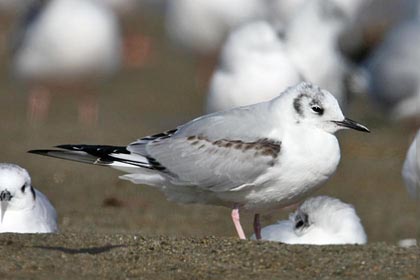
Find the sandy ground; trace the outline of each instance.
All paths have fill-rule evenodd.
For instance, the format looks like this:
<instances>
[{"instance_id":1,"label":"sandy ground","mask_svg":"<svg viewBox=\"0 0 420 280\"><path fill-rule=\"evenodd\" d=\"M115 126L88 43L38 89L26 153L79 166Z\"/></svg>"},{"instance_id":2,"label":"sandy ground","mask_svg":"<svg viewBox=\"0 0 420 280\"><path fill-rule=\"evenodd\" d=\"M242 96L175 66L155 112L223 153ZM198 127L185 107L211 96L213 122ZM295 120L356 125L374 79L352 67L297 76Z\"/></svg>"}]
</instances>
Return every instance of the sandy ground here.
<instances>
[{"instance_id":1,"label":"sandy ground","mask_svg":"<svg viewBox=\"0 0 420 280\"><path fill-rule=\"evenodd\" d=\"M54 94L50 115L43 123L28 123L26 115L27 92L23 84L13 79L8 68L10 57L5 53L0 53L0 161L17 163L28 169L32 176L33 184L48 196L57 209L59 216L60 233L53 235L1 235L0 278L40 279L89 278L198 279L242 279L315 278L331 279L367 276L378 279L414 279L419 255L418 249L402 249L394 246L399 239L417 237L416 204L407 195L400 173L406 151L414 131L407 125L389 121L386 115L377 112L365 98L357 98L349 106L346 115L367 125L372 131L371 135L350 131L340 132L338 136L342 147L342 159L336 174L316 194L331 195L355 206L368 235L369 246L308 247L236 240L229 209L211 206L193 205L178 205L167 201L160 192L150 187L134 185L118 179L119 171L42 157L25 153L29 149L46 148L65 143L90 143L124 145L140 137L172 128L203 113L205 91L197 86L195 62L189 57L176 52L165 43L160 25L151 24L142 31L156 36L154 57L148 65L139 69L126 69L99 89L100 116L97 126L86 127L77 121L75 94ZM264 215L262 222L265 226L288 215L285 211ZM247 234L251 234L252 214L244 213L242 221Z\"/></svg>"},{"instance_id":2,"label":"sandy ground","mask_svg":"<svg viewBox=\"0 0 420 280\"><path fill-rule=\"evenodd\" d=\"M161 237L147 237L138 235L85 233L65 233L50 235L17 235L5 234L0 237L0 245L2 256L8 256L1 260L0 272L3 279L15 278L26 279L73 279L77 278L92 279L415 279L419 267L418 248L405 249L380 243L363 246L294 246L270 242L240 241L234 238L223 238L211 236L204 238L185 237L181 238Z\"/></svg>"}]
</instances>

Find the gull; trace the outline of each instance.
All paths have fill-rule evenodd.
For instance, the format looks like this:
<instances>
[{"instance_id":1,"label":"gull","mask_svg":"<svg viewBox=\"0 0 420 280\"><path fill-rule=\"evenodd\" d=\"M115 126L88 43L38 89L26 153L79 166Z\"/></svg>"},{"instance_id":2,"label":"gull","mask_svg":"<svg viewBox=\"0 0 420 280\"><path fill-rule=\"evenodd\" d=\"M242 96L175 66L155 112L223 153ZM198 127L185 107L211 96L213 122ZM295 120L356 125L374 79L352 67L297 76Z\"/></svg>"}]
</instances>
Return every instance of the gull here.
<instances>
[{"instance_id":1,"label":"gull","mask_svg":"<svg viewBox=\"0 0 420 280\"><path fill-rule=\"evenodd\" d=\"M407 190L411 197L415 199L419 199L420 197L420 156L418 153L418 148L420 144L420 130L418 130L417 134L414 140L410 146L408 150L404 164L402 170L402 174Z\"/></svg>"},{"instance_id":2,"label":"gull","mask_svg":"<svg viewBox=\"0 0 420 280\"><path fill-rule=\"evenodd\" d=\"M233 31L229 36L222 49L219 65L212 77L210 84L206 108L207 112L212 112L230 109L235 107L247 105L269 100L275 97L289 86L297 84L303 80L294 64L292 63L287 54L285 44L273 26L264 21L255 21L246 24Z\"/></svg>"},{"instance_id":3,"label":"gull","mask_svg":"<svg viewBox=\"0 0 420 280\"><path fill-rule=\"evenodd\" d=\"M14 164L4 163L0 163L0 232L33 233L49 233L58 231L57 220L57 215L55 210L45 195L36 189L31 184L31 178L26 170Z\"/></svg>"},{"instance_id":4,"label":"gull","mask_svg":"<svg viewBox=\"0 0 420 280\"><path fill-rule=\"evenodd\" d=\"M240 223L239 209L255 212L254 227L258 239L260 233L259 212L285 207L297 203L327 180L335 171L340 159L340 150L338 141L334 134L338 130L348 128L368 132L368 128L345 117L342 113L337 101L329 92L309 83L302 83L288 89L277 97L269 101L202 116L172 130L142 138L126 146L78 145L69 144L56 146L62 149L33 150L28 152L42 155L112 167L129 173L119 177L137 184L154 185L165 193L169 200L184 203L194 203L209 204L232 207L232 218L239 237L245 240L245 235Z\"/></svg>"},{"instance_id":5,"label":"gull","mask_svg":"<svg viewBox=\"0 0 420 280\"><path fill-rule=\"evenodd\" d=\"M80 121L85 124L95 124L98 112L97 97L97 88L99 82L114 75L120 67L121 59L121 41L118 21L112 10L100 1L92 0L54 0L50 1L35 1L21 19L21 23L15 33L15 38L13 46L13 70L15 77L29 89L28 106L28 117L32 122L47 118L52 91L78 92L77 100Z\"/></svg>"},{"instance_id":6,"label":"gull","mask_svg":"<svg viewBox=\"0 0 420 280\"><path fill-rule=\"evenodd\" d=\"M308 244L317 245L340 244L365 244L367 240L366 234L358 216L353 206L349 204L344 203L338 199L326 196L319 196L307 199L295 212L290 215L288 220L284 220L272 225L263 228L261 232L262 240L276 241L289 244ZM255 239L254 235L251 239Z\"/></svg>"}]
</instances>

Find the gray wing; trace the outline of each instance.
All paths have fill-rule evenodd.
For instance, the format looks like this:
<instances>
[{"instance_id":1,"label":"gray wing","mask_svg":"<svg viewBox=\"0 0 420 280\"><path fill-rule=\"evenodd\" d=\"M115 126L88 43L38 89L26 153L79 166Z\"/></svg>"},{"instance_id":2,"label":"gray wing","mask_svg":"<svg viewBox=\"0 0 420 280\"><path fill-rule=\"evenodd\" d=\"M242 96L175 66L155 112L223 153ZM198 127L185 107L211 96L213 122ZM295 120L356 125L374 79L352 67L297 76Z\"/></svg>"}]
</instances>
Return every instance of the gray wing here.
<instances>
[{"instance_id":1,"label":"gray wing","mask_svg":"<svg viewBox=\"0 0 420 280\"><path fill-rule=\"evenodd\" d=\"M267 109L268 103L260 103L260 104L208 115L194 120L175 130L138 140L127 147L130 152L141 154L164 168L171 183L177 185L192 185L214 191L227 191L248 184L252 184L257 178L265 173L268 169L274 165L280 152L281 144L279 140L270 139L266 137L272 129L267 118Z\"/></svg>"}]
</instances>

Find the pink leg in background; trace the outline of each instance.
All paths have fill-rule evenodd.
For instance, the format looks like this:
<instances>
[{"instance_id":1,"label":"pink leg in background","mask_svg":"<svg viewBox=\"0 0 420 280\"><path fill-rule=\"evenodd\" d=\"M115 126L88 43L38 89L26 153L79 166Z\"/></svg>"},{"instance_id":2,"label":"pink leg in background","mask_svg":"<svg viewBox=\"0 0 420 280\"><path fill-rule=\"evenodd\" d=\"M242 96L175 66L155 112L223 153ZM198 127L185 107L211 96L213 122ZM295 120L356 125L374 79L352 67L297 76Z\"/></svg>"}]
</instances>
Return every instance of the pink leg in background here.
<instances>
[{"instance_id":1,"label":"pink leg in background","mask_svg":"<svg viewBox=\"0 0 420 280\"><path fill-rule=\"evenodd\" d=\"M232 219L239 237L241 239L245 240L246 238L244 232L240 223L239 207L235 205L232 211L232 215L231 213Z\"/></svg>"},{"instance_id":2,"label":"pink leg in background","mask_svg":"<svg viewBox=\"0 0 420 280\"><path fill-rule=\"evenodd\" d=\"M47 88L41 87L33 87L30 92L28 99L28 105L27 114L29 122L36 122L45 121L48 115L50 106L51 96L50 92Z\"/></svg>"},{"instance_id":3,"label":"pink leg in background","mask_svg":"<svg viewBox=\"0 0 420 280\"><path fill-rule=\"evenodd\" d=\"M81 96L78 105L79 122L88 127L92 127L96 125L98 121L98 113L99 110L98 105L98 101L96 95L92 94L90 95L85 95Z\"/></svg>"}]
</instances>

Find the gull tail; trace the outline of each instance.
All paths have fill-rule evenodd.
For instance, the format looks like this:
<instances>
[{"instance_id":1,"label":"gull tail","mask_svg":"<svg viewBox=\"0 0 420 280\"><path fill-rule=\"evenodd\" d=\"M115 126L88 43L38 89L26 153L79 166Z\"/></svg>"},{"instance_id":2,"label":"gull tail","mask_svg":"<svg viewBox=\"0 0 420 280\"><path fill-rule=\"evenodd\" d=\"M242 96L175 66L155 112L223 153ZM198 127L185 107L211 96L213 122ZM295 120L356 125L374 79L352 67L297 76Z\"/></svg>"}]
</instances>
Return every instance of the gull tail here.
<instances>
[{"instance_id":1,"label":"gull tail","mask_svg":"<svg viewBox=\"0 0 420 280\"><path fill-rule=\"evenodd\" d=\"M57 149L33 150L27 151L30 153L46 156L62 159L97 165L112 167L127 172L131 172L135 169L140 169L144 168L149 169L158 170L159 166L154 163L152 158L138 154L132 153L122 146L94 145L85 145L81 144L79 145L68 144L56 146Z\"/></svg>"}]
</instances>

